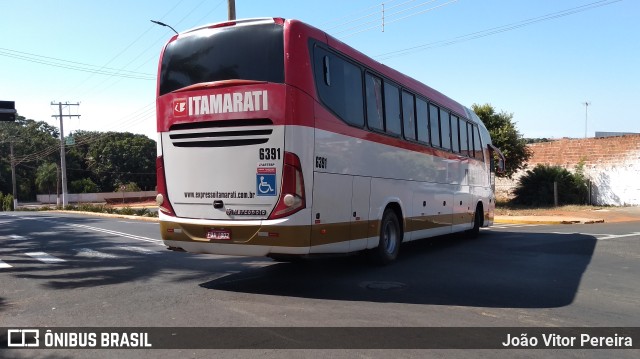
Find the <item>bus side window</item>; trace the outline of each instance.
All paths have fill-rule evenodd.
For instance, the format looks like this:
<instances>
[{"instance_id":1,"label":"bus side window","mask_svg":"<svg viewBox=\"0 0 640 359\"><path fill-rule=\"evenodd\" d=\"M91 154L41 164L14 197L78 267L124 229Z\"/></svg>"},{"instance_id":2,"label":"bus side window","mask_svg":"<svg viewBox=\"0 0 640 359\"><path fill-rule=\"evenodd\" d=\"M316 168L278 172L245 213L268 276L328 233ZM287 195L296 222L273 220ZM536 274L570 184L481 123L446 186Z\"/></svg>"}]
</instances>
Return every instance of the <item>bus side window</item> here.
<instances>
[{"instance_id":1,"label":"bus side window","mask_svg":"<svg viewBox=\"0 0 640 359\"><path fill-rule=\"evenodd\" d=\"M451 115L451 131L452 149L454 153L460 153L459 138L458 121L458 117Z\"/></svg>"},{"instance_id":2,"label":"bus side window","mask_svg":"<svg viewBox=\"0 0 640 359\"><path fill-rule=\"evenodd\" d=\"M412 140L416 140L416 132L415 109L415 97L410 92L403 91L402 94L403 120L404 135L406 139Z\"/></svg>"},{"instance_id":3,"label":"bus side window","mask_svg":"<svg viewBox=\"0 0 640 359\"><path fill-rule=\"evenodd\" d=\"M316 47L314 52L315 60L316 84L321 102L341 119L348 124L360 127L364 126L364 102L362 86L362 72L361 68L322 48Z\"/></svg>"},{"instance_id":4,"label":"bus side window","mask_svg":"<svg viewBox=\"0 0 640 359\"><path fill-rule=\"evenodd\" d=\"M467 130L469 145L469 149L468 156L472 158L475 158L474 149L473 126L471 123L467 123Z\"/></svg>"},{"instance_id":5,"label":"bus side window","mask_svg":"<svg viewBox=\"0 0 640 359\"><path fill-rule=\"evenodd\" d=\"M474 125L473 128L474 145L475 157L477 160L484 161L484 157L482 147L481 141L479 133L479 127L476 125Z\"/></svg>"},{"instance_id":6,"label":"bus side window","mask_svg":"<svg viewBox=\"0 0 640 359\"><path fill-rule=\"evenodd\" d=\"M461 154L465 156L469 156L469 149L467 133L467 122L462 119L459 119L460 140L460 144Z\"/></svg>"},{"instance_id":7,"label":"bus side window","mask_svg":"<svg viewBox=\"0 0 640 359\"><path fill-rule=\"evenodd\" d=\"M384 97L385 119L385 128L386 132L395 135L401 135L401 127L400 96L400 92L398 87L388 82L384 82Z\"/></svg>"},{"instance_id":8,"label":"bus side window","mask_svg":"<svg viewBox=\"0 0 640 359\"><path fill-rule=\"evenodd\" d=\"M439 114L439 108L433 104L429 104L429 119L431 138L431 144L435 147L441 147L440 136L440 126L438 112Z\"/></svg>"},{"instance_id":9,"label":"bus side window","mask_svg":"<svg viewBox=\"0 0 640 359\"><path fill-rule=\"evenodd\" d=\"M451 144L450 123L450 119L449 112L443 109L440 109L440 116L441 136L442 146L444 149L451 150Z\"/></svg>"},{"instance_id":10,"label":"bus side window","mask_svg":"<svg viewBox=\"0 0 640 359\"><path fill-rule=\"evenodd\" d=\"M372 129L382 131L384 130L383 121L383 111L382 88L382 80L376 76L366 72L365 78L366 98L367 119L368 127Z\"/></svg>"},{"instance_id":11,"label":"bus side window","mask_svg":"<svg viewBox=\"0 0 640 359\"><path fill-rule=\"evenodd\" d=\"M429 143L429 134L428 111L428 107L427 102L417 97L416 104L416 108L417 130L417 138L419 142Z\"/></svg>"}]
</instances>

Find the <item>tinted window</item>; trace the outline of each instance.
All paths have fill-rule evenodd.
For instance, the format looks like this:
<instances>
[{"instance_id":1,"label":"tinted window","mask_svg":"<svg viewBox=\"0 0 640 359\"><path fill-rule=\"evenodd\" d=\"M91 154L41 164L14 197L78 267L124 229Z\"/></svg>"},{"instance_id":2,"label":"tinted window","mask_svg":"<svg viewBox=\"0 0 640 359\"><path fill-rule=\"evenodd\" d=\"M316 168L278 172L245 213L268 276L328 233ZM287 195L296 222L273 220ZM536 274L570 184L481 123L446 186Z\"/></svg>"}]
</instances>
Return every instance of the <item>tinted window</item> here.
<instances>
[{"instance_id":1,"label":"tinted window","mask_svg":"<svg viewBox=\"0 0 640 359\"><path fill-rule=\"evenodd\" d=\"M467 132L469 144L469 154L468 152L469 157L473 157L475 156L474 153L473 148L474 150L473 137L473 127L471 123L467 123Z\"/></svg>"},{"instance_id":2,"label":"tinted window","mask_svg":"<svg viewBox=\"0 0 640 359\"><path fill-rule=\"evenodd\" d=\"M262 25L243 26L204 30L200 32L203 36L197 35L180 38L168 44L164 52L161 66L159 91L160 95L194 84L233 79L241 79L263 81L278 83L284 83L284 62L283 27L275 24L260 24Z\"/></svg>"},{"instance_id":3,"label":"tinted window","mask_svg":"<svg viewBox=\"0 0 640 359\"><path fill-rule=\"evenodd\" d=\"M416 107L417 129L417 139L422 142L429 143L429 139L428 134L429 136L428 113L428 106L426 102L419 98L416 101Z\"/></svg>"},{"instance_id":4,"label":"tinted window","mask_svg":"<svg viewBox=\"0 0 640 359\"><path fill-rule=\"evenodd\" d=\"M450 123L449 114L446 110L440 109L440 114L441 138L442 147L446 149L451 149L450 130Z\"/></svg>"},{"instance_id":5,"label":"tinted window","mask_svg":"<svg viewBox=\"0 0 640 359\"><path fill-rule=\"evenodd\" d=\"M406 139L416 140L416 129L415 106L415 97L411 94L403 90L402 95L403 119L403 123L404 135Z\"/></svg>"},{"instance_id":6,"label":"tinted window","mask_svg":"<svg viewBox=\"0 0 640 359\"><path fill-rule=\"evenodd\" d=\"M460 138L460 144L461 154L466 155L464 156L469 156L469 151L467 135L467 122L461 119L459 120Z\"/></svg>"},{"instance_id":7,"label":"tinted window","mask_svg":"<svg viewBox=\"0 0 640 359\"><path fill-rule=\"evenodd\" d=\"M381 79L368 73L365 76L366 98L367 102L366 106L367 110L367 121L369 128L384 131L383 118L382 82Z\"/></svg>"},{"instance_id":8,"label":"tinted window","mask_svg":"<svg viewBox=\"0 0 640 359\"><path fill-rule=\"evenodd\" d=\"M473 126L474 130L473 135L474 140L474 144L475 158L481 161L485 160L484 159L482 148L482 146L479 134L479 130L478 126Z\"/></svg>"},{"instance_id":9,"label":"tinted window","mask_svg":"<svg viewBox=\"0 0 640 359\"><path fill-rule=\"evenodd\" d=\"M364 118L362 80L362 73L360 68L338 56L323 49L316 47L314 53L315 63L316 85L322 102L344 121L355 126L364 126Z\"/></svg>"},{"instance_id":10,"label":"tinted window","mask_svg":"<svg viewBox=\"0 0 640 359\"><path fill-rule=\"evenodd\" d=\"M460 153L459 140L458 121L458 117L452 115L451 118L451 136L452 148L453 152Z\"/></svg>"},{"instance_id":11,"label":"tinted window","mask_svg":"<svg viewBox=\"0 0 640 359\"><path fill-rule=\"evenodd\" d=\"M439 147L441 146L440 137L440 127L438 118L439 108L433 104L429 104L429 121L430 125L431 143L434 146Z\"/></svg>"},{"instance_id":12,"label":"tinted window","mask_svg":"<svg viewBox=\"0 0 640 359\"><path fill-rule=\"evenodd\" d=\"M398 87L389 83L385 82L384 85L384 89L385 123L385 128L386 132L397 135L401 134L400 102L400 95Z\"/></svg>"}]
</instances>

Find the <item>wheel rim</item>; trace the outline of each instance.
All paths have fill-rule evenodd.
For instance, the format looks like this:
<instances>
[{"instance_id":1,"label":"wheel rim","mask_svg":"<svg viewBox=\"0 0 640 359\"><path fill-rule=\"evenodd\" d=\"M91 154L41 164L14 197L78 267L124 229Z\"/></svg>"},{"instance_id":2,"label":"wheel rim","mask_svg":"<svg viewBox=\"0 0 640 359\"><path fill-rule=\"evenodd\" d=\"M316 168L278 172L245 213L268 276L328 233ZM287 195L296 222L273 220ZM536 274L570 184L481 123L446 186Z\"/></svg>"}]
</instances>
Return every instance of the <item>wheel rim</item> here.
<instances>
[{"instance_id":1,"label":"wheel rim","mask_svg":"<svg viewBox=\"0 0 640 359\"><path fill-rule=\"evenodd\" d=\"M395 252L396 247L397 243L397 236L398 236L396 228L391 221L387 221L384 226L382 234L383 236L383 240L385 252L390 254Z\"/></svg>"}]
</instances>

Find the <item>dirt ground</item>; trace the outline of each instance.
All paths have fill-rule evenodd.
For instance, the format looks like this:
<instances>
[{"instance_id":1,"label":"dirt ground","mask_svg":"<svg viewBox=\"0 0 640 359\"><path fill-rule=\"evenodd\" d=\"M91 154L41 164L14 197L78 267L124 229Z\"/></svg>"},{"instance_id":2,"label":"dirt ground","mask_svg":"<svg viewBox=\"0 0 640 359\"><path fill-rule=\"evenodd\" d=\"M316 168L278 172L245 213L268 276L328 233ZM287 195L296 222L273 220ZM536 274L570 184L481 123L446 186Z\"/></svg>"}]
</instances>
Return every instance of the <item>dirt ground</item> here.
<instances>
[{"instance_id":1,"label":"dirt ground","mask_svg":"<svg viewBox=\"0 0 640 359\"><path fill-rule=\"evenodd\" d=\"M585 206L570 205L564 206L545 208L525 209L513 208L498 206L495 211L496 216L551 216L563 218L568 218L575 217L593 219L603 219L606 223L617 222L635 221L640 220L640 207L615 207Z\"/></svg>"}]
</instances>

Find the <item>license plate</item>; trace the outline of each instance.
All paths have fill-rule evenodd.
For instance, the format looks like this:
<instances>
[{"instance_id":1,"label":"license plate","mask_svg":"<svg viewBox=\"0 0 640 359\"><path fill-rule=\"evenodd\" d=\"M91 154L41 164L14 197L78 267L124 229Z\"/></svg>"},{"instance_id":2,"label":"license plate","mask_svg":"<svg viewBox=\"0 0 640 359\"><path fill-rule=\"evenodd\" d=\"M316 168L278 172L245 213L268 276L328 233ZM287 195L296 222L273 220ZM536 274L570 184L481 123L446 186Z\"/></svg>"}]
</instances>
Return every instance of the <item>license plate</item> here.
<instances>
[{"instance_id":1,"label":"license plate","mask_svg":"<svg viewBox=\"0 0 640 359\"><path fill-rule=\"evenodd\" d=\"M231 234L230 230L220 229L212 229L207 231L207 239L212 240L231 240Z\"/></svg>"}]
</instances>

